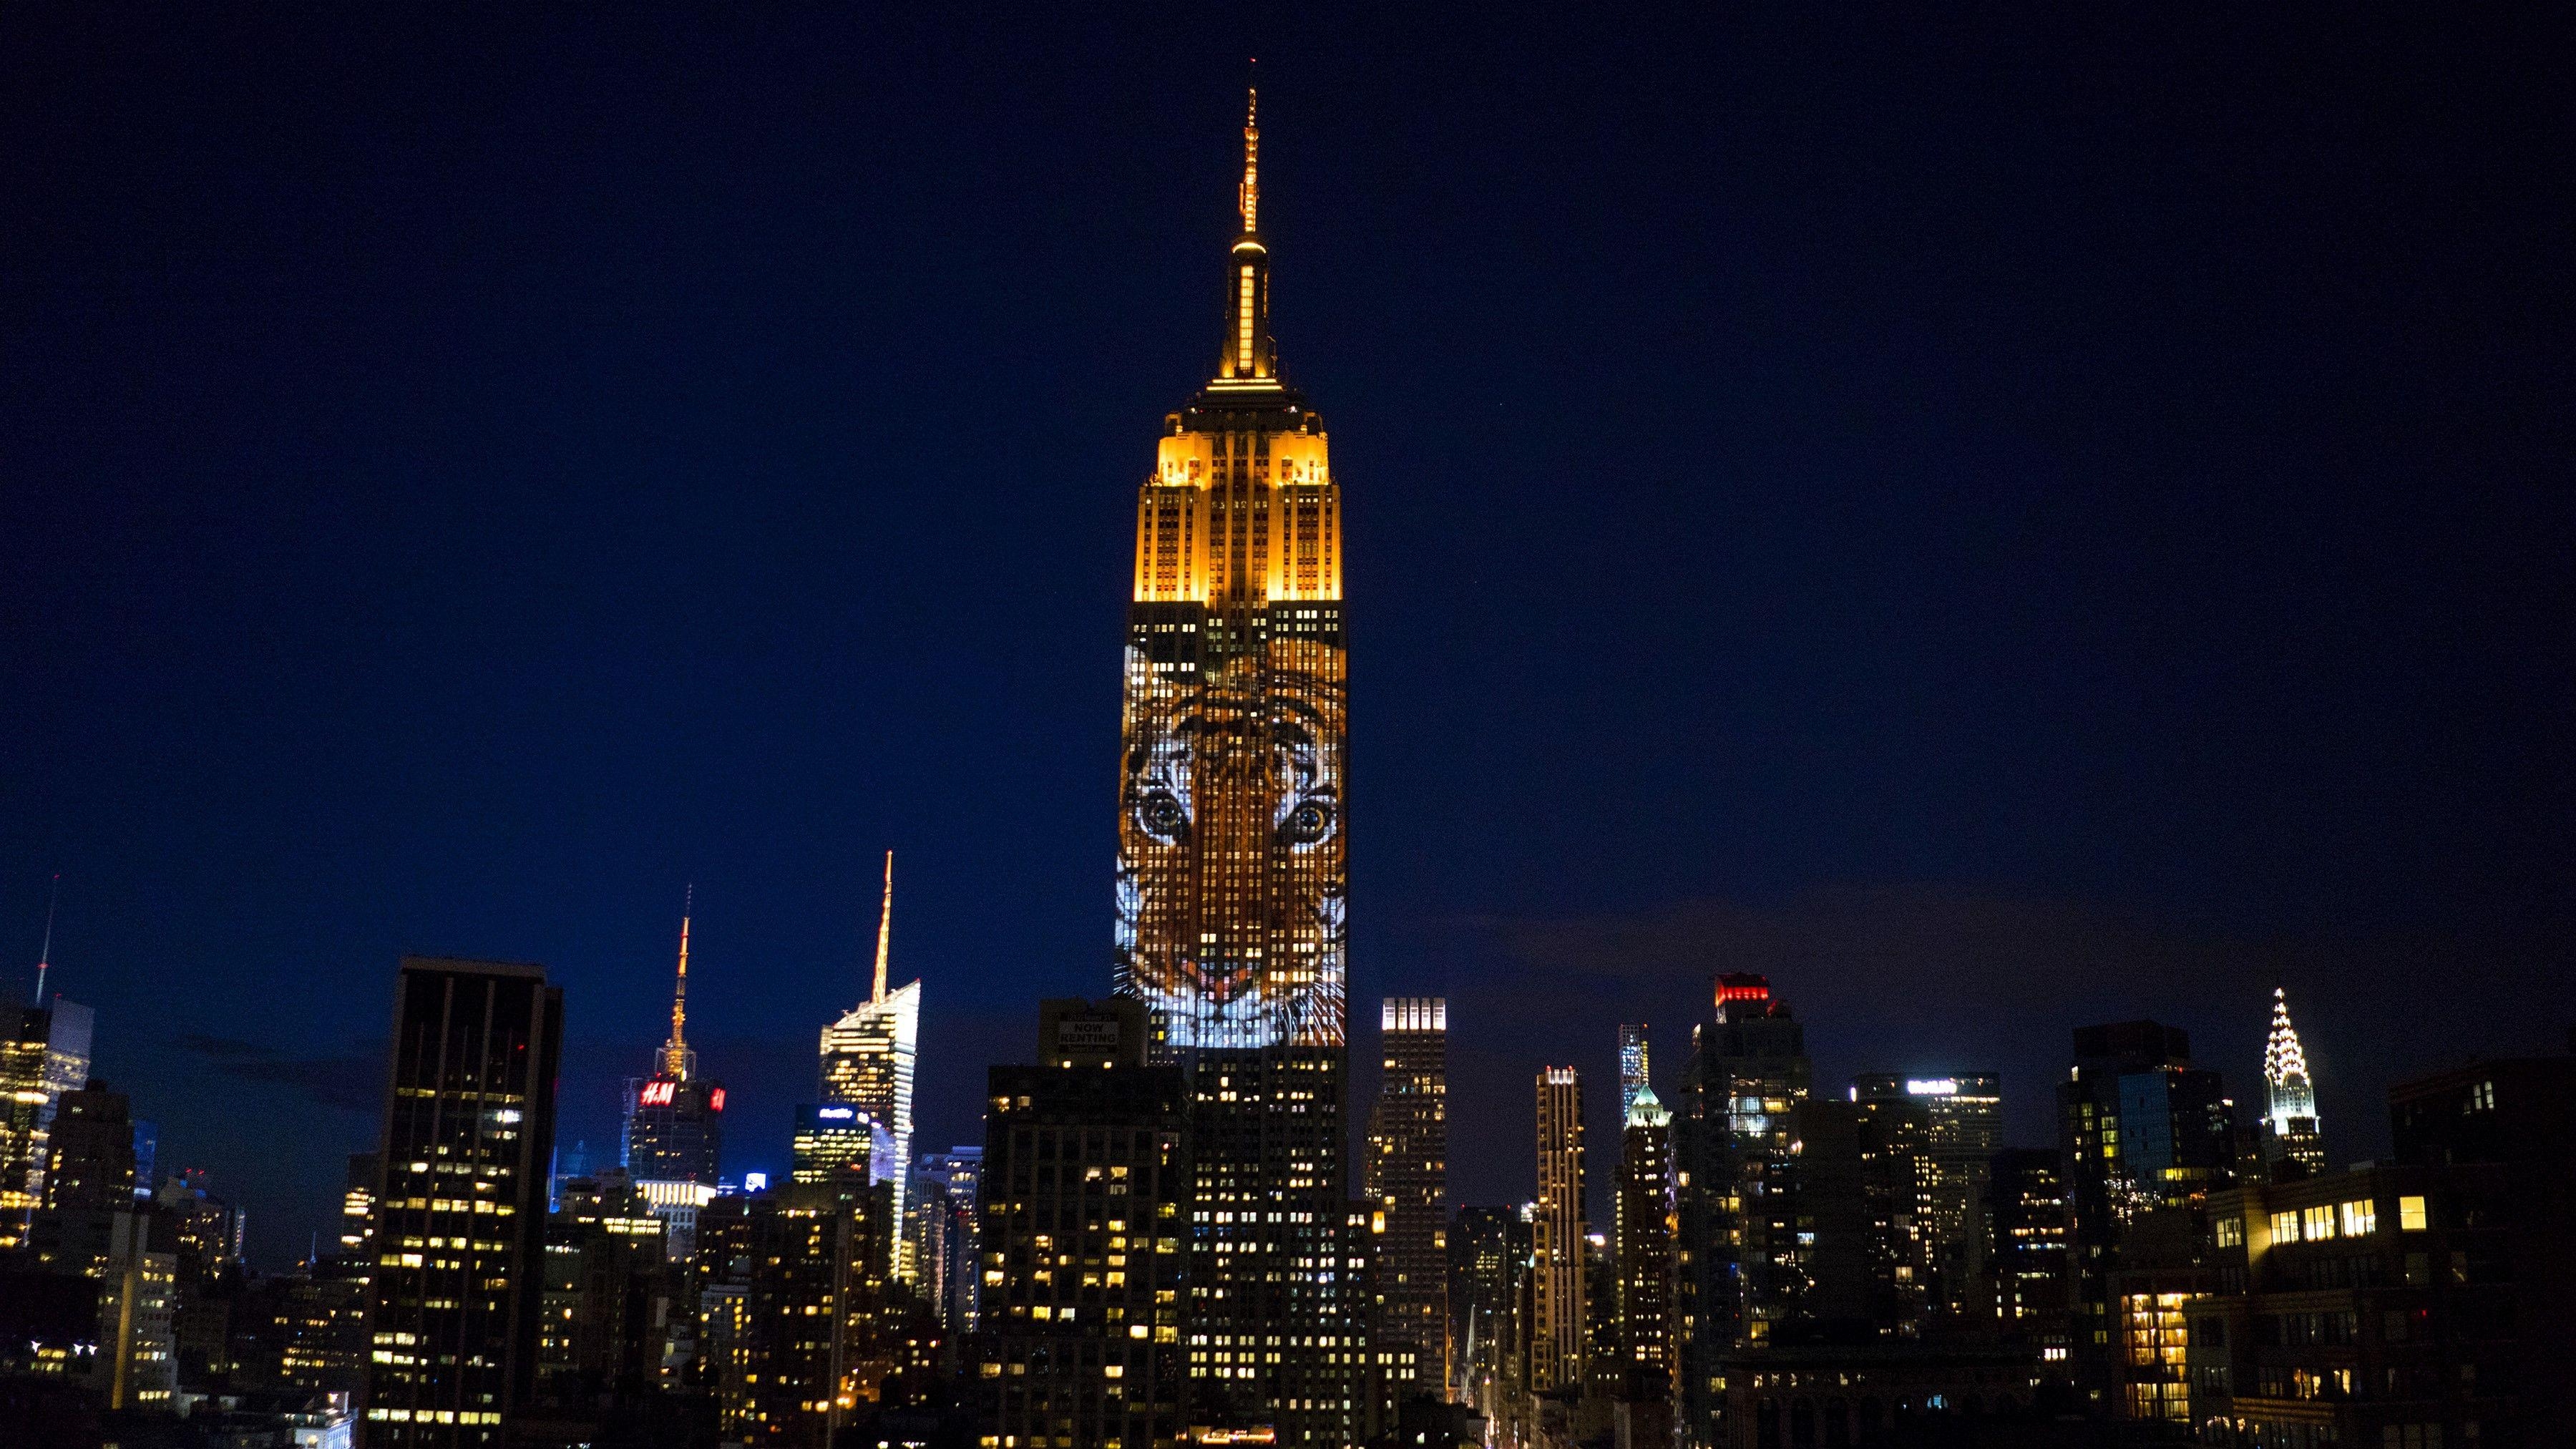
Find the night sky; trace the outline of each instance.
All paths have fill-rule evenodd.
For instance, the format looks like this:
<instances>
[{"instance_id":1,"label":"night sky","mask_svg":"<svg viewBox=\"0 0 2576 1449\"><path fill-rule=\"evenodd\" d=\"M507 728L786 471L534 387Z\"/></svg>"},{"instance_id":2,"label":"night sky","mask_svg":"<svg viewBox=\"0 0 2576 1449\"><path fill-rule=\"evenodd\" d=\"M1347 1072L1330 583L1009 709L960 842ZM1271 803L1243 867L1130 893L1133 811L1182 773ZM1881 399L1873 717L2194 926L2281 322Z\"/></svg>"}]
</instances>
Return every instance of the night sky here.
<instances>
[{"instance_id":1,"label":"night sky","mask_svg":"<svg viewBox=\"0 0 2576 1449\"><path fill-rule=\"evenodd\" d=\"M1325 414L1347 503L1353 705L1354 1118L1366 1102L1380 993L1449 995L1458 1201L1529 1196L1532 1071L1571 1061L1610 1130L1616 1022L1652 1022L1661 1079L1676 1077L1713 970L1770 971L1832 1087L1857 1069L2001 1069L2013 1141L2046 1142L2073 1026L2152 1014L2253 1101L2270 989L2291 989L2339 1161L2383 1151L2386 1084L2470 1056L2565 1050L2576 903L2571 134L2564 16L2045 10L1973 21L1768 7L1343 22L1301 7L1238 24L1203 5L1062 29L948 28L832 9L232 7L233 15L10 5L0 28L0 960L26 992L57 870L56 988L100 1011L98 1069L160 1124L163 1155L249 1207L254 1261L289 1262L335 1210L343 1155L371 1144L395 958L412 950L542 961L567 990L562 1140L613 1153L618 1082L661 1040L682 891L695 884L692 1035L733 1092L726 1170L783 1168L790 1106L811 1095L815 1030L863 992L881 850L897 850L896 973L926 979L919 1146L978 1141L982 1069L1032 1051L1037 997L1107 991L1120 637L1137 489L1160 422L1214 366L1246 55L1261 56L1265 199L1283 366Z\"/></svg>"}]
</instances>

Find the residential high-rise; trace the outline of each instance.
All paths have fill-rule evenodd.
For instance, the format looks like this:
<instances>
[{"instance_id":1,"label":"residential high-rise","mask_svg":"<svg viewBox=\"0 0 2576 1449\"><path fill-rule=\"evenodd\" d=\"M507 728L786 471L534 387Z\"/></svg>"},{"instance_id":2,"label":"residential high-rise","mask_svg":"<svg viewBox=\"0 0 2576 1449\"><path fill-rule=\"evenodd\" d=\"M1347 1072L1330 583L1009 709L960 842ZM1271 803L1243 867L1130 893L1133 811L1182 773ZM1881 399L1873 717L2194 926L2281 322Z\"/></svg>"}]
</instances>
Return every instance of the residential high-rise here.
<instances>
[{"instance_id":1,"label":"residential high-rise","mask_svg":"<svg viewBox=\"0 0 2576 1449\"><path fill-rule=\"evenodd\" d=\"M2264 1059L2266 1109L2263 1125L2263 1156L2272 1175L2283 1178L2324 1172L2326 1165L2316 1100L2300 1038L2291 1021L2283 988L2275 989L2271 1024Z\"/></svg>"},{"instance_id":2,"label":"residential high-rise","mask_svg":"<svg viewBox=\"0 0 2576 1449\"><path fill-rule=\"evenodd\" d=\"M1928 1171L1928 1244L1933 1275L1928 1307L1953 1321L1987 1314L1981 1286L1986 1277L1983 1209L1989 1165L2002 1144L2000 1075L1990 1071L1930 1076L1864 1072L1853 1079L1853 1101L1902 1100L1921 1105L1929 1120L1924 1164Z\"/></svg>"},{"instance_id":3,"label":"residential high-rise","mask_svg":"<svg viewBox=\"0 0 2576 1449\"><path fill-rule=\"evenodd\" d=\"M1335 1263L1349 1205L1346 1168L1344 656L1339 505L1322 420L1282 379L1268 328L1270 263L1258 213L1257 130L1247 116L1239 232L1230 245L1225 296L1227 322L1215 377L1164 421L1154 469L1139 491L1134 579L1125 646L1114 955L1117 990L1149 1007L1159 1059L1189 1069L1197 1133L1193 1329L1233 1372L1224 1386L1241 1413L1263 1415L1286 1444L1346 1444L1360 1434L1351 1364L1363 1357L1364 1305Z\"/></svg>"},{"instance_id":4,"label":"residential high-rise","mask_svg":"<svg viewBox=\"0 0 2576 1449\"><path fill-rule=\"evenodd\" d=\"M1383 1304L1377 1324L1380 1334L1412 1345L1423 1381L1447 1382L1446 1004L1442 998L1385 998L1381 1011L1382 1079L1378 1098L1372 1109L1362 1194L1382 1217L1382 1229L1375 1235L1377 1288Z\"/></svg>"},{"instance_id":5,"label":"residential high-rise","mask_svg":"<svg viewBox=\"0 0 2576 1449\"><path fill-rule=\"evenodd\" d=\"M921 983L918 979L897 990L888 990L893 854L887 852L872 995L821 1031L821 1095L824 1104L852 1105L884 1130L883 1145L870 1163L871 1178L891 1185L895 1223L903 1221L913 1137L912 1100L918 1041ZM912 1276L899 1231L886 1238L893 1273L907 1280Z\"/></svg>"},{"instance_id":6,"label":"residential high-rise","mask_svg":"<svg viewBox=\"0 0 2576 1449\"><path fill-rule=\"evenodd\" d=\"M1581 1388L1587 1377L1589 1347L1586 1325L1584 1170L1584 1126L1579 1075L1573 1067L1545 1067L1536 1077L1537 1191L1533 1239L1533 1308L1530 1386L1536 1392Z\"/></svg>"},{"instance_id":7,"label":"residential high-rise","mask_svg":"<svg viewBox=\"0 0 2576 1449\"><path fill-rule=\"evenodd\" d=\"M1199 1379L1220 1399L1257 1413L1265 1366L1251 1352L1222 1348L1194 1330L1184 1345L1182 1296L1193 1261L1187 1241L1224 1225L1192 1218L1188 1088L1181 1069L1146 1061L1148 1018L1140 1003L1122 999L1104 1009L1079 1002L1050 1002L1041 1014L1040 1065L990 1067L983 1183L983 1359L977 1369L989 1432L1004 1446L1051 1445L1066 1449L1173 1449L1190 1423L1189 1383Z\"/></svg>"},{"instance_id":8,"label":"residential high-rise","mask_svg":"<svg viewBox=\"0 0 2576 1449\"><path fill-rule=\"evenodd\" d=\"M1617 1315L1623 1398L1642 1401L1670 1400L1678 1367L1674 1243L1677 1226L1676 1185L1670 1116L1648 1085L1641 1085L1629 1106L1624 1125L1616 1210Z\"/></svg>"},{"instance_id":9,"label":"residential high-rise","mask_svg":"<svg viewBox=\"0 0 2576 1449\"><path fill-rule=\"evenodd\" d=\"M696 1056L685 1040L690 920L684 913L680 931L675 992L671 1015L671 1034L658 1053L658 1069L652 1076L628 1080L622 1162L635 1180L712 1185L717 1182L726 1091L723 1083L702 1078L696 1072Z\"/></svg>"},{"instance_id":10,"label":"residential high-rise","mask_svg":"<svg viewBox=\"0 0 2576 1449\"><path fill-rule=\"evenodd\" d=\"M2113 1386L2109 1279L2130 1226L2151 1210L2191 1205L2234 1180L2237 1157L2234 1114L2217 1073L2191 1067L2187 1033L2147 1020L2075 1029L2073 1075L2058 1086L2061 1155L2067 1165L2074 1283L2072 1347L2079 1378L2088 1389L2108 1394Z\"/></svg>"},{"instance_id":11,"label":"residential high-rise","mask_svg":"<svg viewBox=\"0 0 2576 1449\"><path fill-rule=\"evenodd\" d=\"M508 1417L534 1385L563 998L537 965L408 956L401 963L395 999L376 1214L377 1259L369 1287L372 1351L363 1439L370 1448L502 1444Z\"/></svg>"}]
</instances>

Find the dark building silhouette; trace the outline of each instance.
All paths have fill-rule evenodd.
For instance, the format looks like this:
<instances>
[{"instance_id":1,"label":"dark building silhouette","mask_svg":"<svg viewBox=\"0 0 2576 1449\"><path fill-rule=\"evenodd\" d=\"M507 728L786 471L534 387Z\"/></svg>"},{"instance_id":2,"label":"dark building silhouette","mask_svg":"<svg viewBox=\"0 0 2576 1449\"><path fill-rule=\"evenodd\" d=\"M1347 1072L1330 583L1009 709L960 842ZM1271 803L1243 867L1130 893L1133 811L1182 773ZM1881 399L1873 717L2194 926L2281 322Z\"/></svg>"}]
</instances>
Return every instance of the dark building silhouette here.
<instances>
[{"instance_id":1,"label":"dark building silhouette","mask_svg":"<svg viewBox=\"0 0 2576 1449\"><path fill-rule=\"evenodd\" d=\"M2055 1149L2006 1149L1991 1158L1983 1210L1989 1247L1987 1274L1996 1330L2004 1339L2034 1346L2045 1371L2065 1375L2071 1352L2070 1323L2073 1289L2071 1214L2061 1156Z\"/></svg>"},{"instance_id":2,"label":"dark building silhouette","mask_svg":"<svg viewBox=\"0 0 2576 1449\"><path fill-rule=\"evenodd\" d=\"M136 1168L134 1127L127 1096L110 1090L105 1081L92 1077L84 1089L61 1094L50 1130L50 1160L45 1179L46 1204L51 1209L131 1210L135 1206Z\"/></svg>"},{"instance_id":3,"label":"dark building silhouette","mask_svg":"<svg viewBox=\"0 0 2576 1449\"><path fill-rule=\"evenodd\" d=\"M1861 1103L1900 1099L1918 1104L1928 1115L1929 1244L1934 1276L1928 1305L1935 1316L1962 1323L1981 1322L1992 1312L1983 1288L1987 1277L1985 1220L1986 1172L2001 1145L2002 1094L1999 1075L1990 1071L1928 1076L1864 1072L1853 1079L1854 1098Z\"/></svg>"},{"instance_id":4,"label":"dark building silhouette","mask_svg":"<svg viewBox=\"0 0 2576 1449\"><path fill-rule=\"evenodd\" d=\"M362 1433L368 1447L501 1444L510 1416L534 1385L562 1013L562 994L535 965L408 956L398 974L382 1144L382 1175L375 1208L377 1261L370 1283L370 1324L374 1347Z\"/></svg>"},{"instance_id":5,"label":"dark building silhouette","mask_svg":"<svg viewBox=\"0 0 2576 1449\"><path fill-rule=\"evenodd\" d=\"M2114 1338L2108 1281L2130 1226L2149 1211L2198 1204L2211 1190L2233 1184L2239 1159L2235 1118L2218 1074L2191 1066L2187 1033L2150 1020L2075 1029L2073 1077L2058 1087L2061 1154L2067 1166L2075 1289L2070 1327L2077 1380L2096 1401L2110 1397L2120 1379L2113 1366Z\"/></svg>"}]
</instances>

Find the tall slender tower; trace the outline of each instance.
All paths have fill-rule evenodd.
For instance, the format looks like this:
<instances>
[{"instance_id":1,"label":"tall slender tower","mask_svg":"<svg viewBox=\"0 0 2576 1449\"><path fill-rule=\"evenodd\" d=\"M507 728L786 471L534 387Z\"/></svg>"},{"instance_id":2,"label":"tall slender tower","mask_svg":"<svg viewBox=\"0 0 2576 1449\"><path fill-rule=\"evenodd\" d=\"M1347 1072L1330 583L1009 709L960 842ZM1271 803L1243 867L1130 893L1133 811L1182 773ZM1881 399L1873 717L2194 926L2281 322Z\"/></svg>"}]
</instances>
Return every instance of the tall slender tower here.
<instances>
[{"instance_id":1,"label":"tall slender tower","mask_svg":"<svg viewBox=\"0 0 2576 1449\"><path fill-rule=\"evenodd\" d=\"M1586 1285L1587 1278L1584 1200L1582 1095L1578 1073L1573 1067L1546 1067L1537 1075L1536 1086L1538 1193L1534 1223L1533 1318L1528 1376L1531 1389L1540 1391L1583 1386L1587 1368Z\"/></svg>"},{"instance_id":2,"label":"tall slender tower","mask_svg":"<svg viewBox=\"0 0 2576 1449\"><path fill-rule=\"evenodd\" d=\"M1348 1210L1344 1156L1345 1020L1344 662L1339 511L1321 418L1281 378L1268 328L1269 260L1258 212L1257 124L1247 110L1239 230L1228 251L1224 330L1214 377L1164 423L1154 470L1140 490L1134 579L1125 650L1114 953L1116 989L1148 1006L1156 1057L1190 1069L1196 1116L1192 1372L1217 1408L1272 1419L1285 1443L1343 1444L1360 1439L1350 1365L1360 1347L1351 1276L1334 1263Z\"/></svg>"},{"instance_id":3,"label":"tall slender tower","mask_svg":"<svg viewBox=\"0 0 2576 1449\"><path fill-rule=\"evenodd\" d=\"M1414 1345L1422 1381L1447 1384L1446 1004L1443 998L1385 997L1381 1009L1382 1083L1371 1114L1363 1194L1383 1217L1378 1242L1378 1294L1381 1301L1380 1333Z\"/></svg>"},{"instance_id":4,"label":"tall slender tower","mask_svg":"<svg viewBox=\"0 0 2576 1449\"><path fill-rule=\"evenodd\" d=\"M2324 1171L2325 1163L2317 1105L2302 1046L2287 1009L2285 991L2276 987L2269 1035L2264 1059L2267 1105L2264 1128L2264 1155L2268 1164L2293 1163L2298 1174L2307 1175Z\"/></svg>"},{"instance_id":5,"label":"tall slender tower","mask_svg":"<svg viewBox=\"0 0 2576 1449\"><path fill-rule=\"evenodd\" d=\"M724 1084L698 1076L696 1056L684 1037L691 919L685 906L680 931L670 1035L657 1054L657 1072L628 1082L623 1148L624 1163L633 1177L646 1183L696 1186L711 1191L717 1181L721 1147L721 1117L726 1099ZM660 1205L694 1206L697 1193L648 1190Z\"/></svg>"},{"instance_id":6,"label":"tall slender tower","mask_svg":"<svg viewBox=\"0 0 2576 1449\"><path fill-rule=\"evenodd\" d=\"M1624 1120L1616 1209L1617 1304L1622 1396L1634 1402L1670 1402L1678 1365L1678 1340L1674 1330L1676 1295L1674 1242L1678 1225L1671 1117L1649 1086L1641 1086L1630 1102Z\"/></svg>"},{"instance_id":7,"label":"tall slender tower","mask_svg":"<svg viewBox=\"0 0 2576 1449\"><path fill-rule=\"evenodd\" d=\"M917 1050L921 983L918 979L891 993L888 986L893 854L887 854L871 996L826 1027L820 1036L822 1102L853 1107L881 1132L871 1153L870 1180L891 1185L893 1222L903 1222L913 1134L912 1099ZM913 1275L900 1232L887 1236L895 1274L909 1280Z\"/></svg>"}]
</instances>

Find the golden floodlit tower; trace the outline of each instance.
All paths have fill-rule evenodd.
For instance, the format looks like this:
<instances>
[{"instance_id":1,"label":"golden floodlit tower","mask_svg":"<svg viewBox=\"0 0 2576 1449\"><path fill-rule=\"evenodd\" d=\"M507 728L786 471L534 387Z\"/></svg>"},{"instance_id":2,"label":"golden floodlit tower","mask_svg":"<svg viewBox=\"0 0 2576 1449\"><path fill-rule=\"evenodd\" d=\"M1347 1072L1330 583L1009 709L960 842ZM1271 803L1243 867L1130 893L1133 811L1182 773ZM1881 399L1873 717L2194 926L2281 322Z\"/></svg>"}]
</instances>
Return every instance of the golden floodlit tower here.
<instances>
[{"instance_id":1,"label":"golden floodlit tower","mask_svg":"<svg viewBox=\"0 0 2576 1449\"><path fill-rule=\"evenodd\" d=\"M1115 956L1118 989L1148 1005L1157 1056L1189 1068L1193 1090L1196 1169L1188 1345L1202 1412L1274 1423L1282 1442L1323 1445L1359 1441L1358 1316L1350 1272L1344 1159L1345 1033L1344 657L1339 509L1321 418L1281 378L1268 328L1270 261L1258 218L1257 127L1247 114L1239 233L1229 248L1222 347L1213 379L1165 421L1154 470L1141 489L1125 664Z\"/></svg>"}]
</instances>

